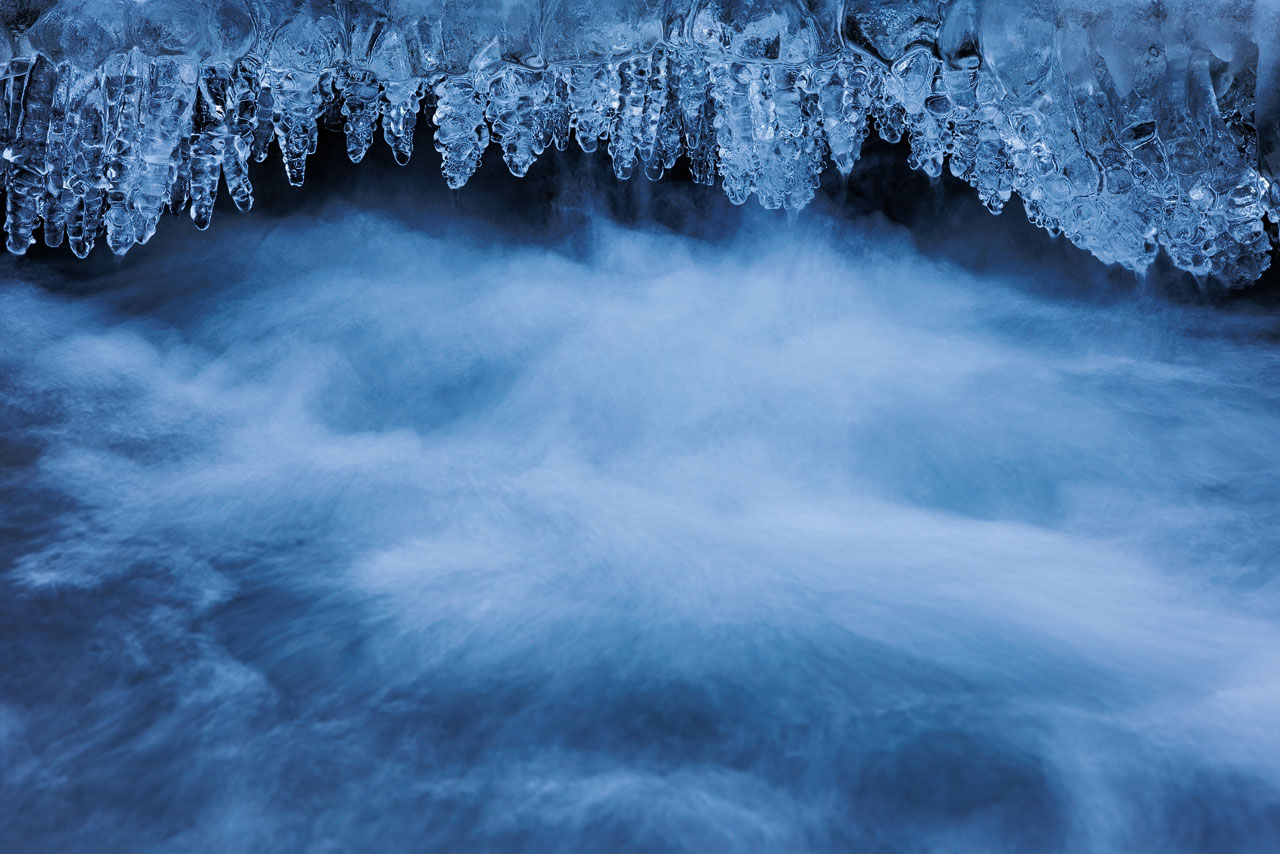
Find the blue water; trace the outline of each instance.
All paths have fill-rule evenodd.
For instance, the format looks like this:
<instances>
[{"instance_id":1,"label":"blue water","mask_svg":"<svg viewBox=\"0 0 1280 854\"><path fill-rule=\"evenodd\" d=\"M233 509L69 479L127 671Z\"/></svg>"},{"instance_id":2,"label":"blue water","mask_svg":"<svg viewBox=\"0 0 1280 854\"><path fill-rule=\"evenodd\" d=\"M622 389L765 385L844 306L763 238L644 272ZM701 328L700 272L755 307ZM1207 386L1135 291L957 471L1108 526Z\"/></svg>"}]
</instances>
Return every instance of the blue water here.
<instances>
[{"instance_id":1,"label":"blue water","mask_svg":"<svg viewBox=\"0 0 1280 854\"><path fill-rule=\"evenodd\" d=\"M1280 847L1280 326L1270 311L1176 304L1140 282L1101 282L1036 249L979 270L875 214L838 223L747 212L715 240L592 217L574 241L546 246L430 208L414 221L340 196L285 217L250 216L83 273L39 260L5 263L0 302L0 850L15 852L679 851L698 852L1276 852ZM956 243L991 240L979 222Z\"/></svg>"}]
</instances>

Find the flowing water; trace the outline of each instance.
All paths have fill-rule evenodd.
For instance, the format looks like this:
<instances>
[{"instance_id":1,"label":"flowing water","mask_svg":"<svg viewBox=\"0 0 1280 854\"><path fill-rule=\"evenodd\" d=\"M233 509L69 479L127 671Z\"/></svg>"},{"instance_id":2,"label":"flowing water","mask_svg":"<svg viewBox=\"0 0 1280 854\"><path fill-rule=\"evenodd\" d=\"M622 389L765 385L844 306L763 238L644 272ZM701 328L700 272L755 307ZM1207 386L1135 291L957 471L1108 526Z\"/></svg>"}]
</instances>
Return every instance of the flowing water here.
<instances>
[{"instance_id":1,"label":"flowing water","mask_svg":"<svg viewBox=\"0 0 1280 854\"><path fill-rule=\"evenodd\" d=\"M745 209L712 236L581 212L572 236L548 242L503 210L505 183L488 195L484 217L440 193L409 214L342 191L290 210L224 220L202 238L175 223L123 265L4 261L0 311L0 849L13 852L679 851L700 852L1274 852L1280 849L1280 327L1273 309L1180 302L1101 272L1080 254L1001 237L1002 220L972 219L942 249L880 215L784 217ZM969 263L978 244L998 247L990 264Z\"/></svg>"}]
</instances>

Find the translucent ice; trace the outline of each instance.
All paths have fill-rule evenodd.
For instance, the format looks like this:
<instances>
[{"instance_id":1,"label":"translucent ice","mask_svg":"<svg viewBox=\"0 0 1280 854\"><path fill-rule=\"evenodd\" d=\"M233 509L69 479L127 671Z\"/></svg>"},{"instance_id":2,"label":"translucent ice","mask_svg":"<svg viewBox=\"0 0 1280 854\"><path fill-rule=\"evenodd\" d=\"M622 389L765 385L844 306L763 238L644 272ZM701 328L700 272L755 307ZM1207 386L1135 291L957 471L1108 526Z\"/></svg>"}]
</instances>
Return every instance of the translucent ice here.
<instances>
[{"instance_id":1,"label":"translucent ice","mask_svg":"<svg viewBox=\"0 0 1280 854\"><path fill-rule=\"evenodd\" d=\"M695 181L720 184L736 203L754 196L768 208L800 208L810 200L827 163L848 174L870 129L889 141L908 140L911 166L937 176L945 169L972 185L989 208L997 212L1017 193L1032 221L1107 260L1141 272L1162 248L1181 269L1240 285L1256 279L1268 264L1280 209L1280 12L1271 0L519 0L21 0L0 5L6 30L0 49L7 248L23 253L37 234L84 257L101 235L117 254L152 236L163 209L188 209L197 226L207 226L221 182L241 210L253 204L247 166L276 143L291 182L302 183L323 115L340 117L352 160L362 160L379 131L401 164L410 158L421 109L429 115L448 184L461 187L494 142L512 173L522 176L545 148L576 143L589 152L604 142L620 179L641 172L655 180L685 156Z\"/></svg>"}]
</instances>

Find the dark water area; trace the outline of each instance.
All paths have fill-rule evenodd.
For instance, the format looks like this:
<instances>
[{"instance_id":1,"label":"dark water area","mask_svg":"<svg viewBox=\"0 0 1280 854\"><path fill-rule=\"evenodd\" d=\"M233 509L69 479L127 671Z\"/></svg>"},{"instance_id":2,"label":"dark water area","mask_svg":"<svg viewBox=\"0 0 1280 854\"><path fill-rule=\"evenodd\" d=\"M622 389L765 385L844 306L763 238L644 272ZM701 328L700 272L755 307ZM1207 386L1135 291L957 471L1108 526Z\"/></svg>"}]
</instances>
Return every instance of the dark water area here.
<instances>
[{"instance_id":1,"label":"dark water area","mask_svg":"<svg viewBox=\"0 0 1280 854\"><path fill-rule=\"evenodd\" d=\"M121 262L100 249L86 263L47 249L0 264L0 850L19 852L674 851L813 852L1274 852L1280 850L1280 316L1275 276L1233 295L1159 269L1139 281L1031 228L1015 208L994 219L960 188L905 171L895 149L875 147L849 182L830 175L817 203L796 215L733 207L719 191L680 181L615 183L603 157L545 156L523 181L506 176L495 151L466 191L446 191L427 150L399 171L381 145L353 168L329 137L296 191L265 163L253 213L221 209L206 234L175 218Z\"/></svg>"}]
</instances>

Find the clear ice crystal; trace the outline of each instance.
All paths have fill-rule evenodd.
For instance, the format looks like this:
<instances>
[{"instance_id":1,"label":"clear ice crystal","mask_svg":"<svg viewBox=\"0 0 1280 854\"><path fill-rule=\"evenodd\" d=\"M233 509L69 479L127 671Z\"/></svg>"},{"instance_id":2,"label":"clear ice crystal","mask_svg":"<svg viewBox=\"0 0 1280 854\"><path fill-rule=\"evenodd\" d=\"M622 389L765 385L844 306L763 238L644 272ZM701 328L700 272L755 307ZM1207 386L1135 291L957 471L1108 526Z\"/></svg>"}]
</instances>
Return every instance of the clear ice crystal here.
<instances>
[{"instance_id":1,"label":"clear ice crystal","mask_svg":"<svg viewBox=\"0 0 1280 854\"><path fill-rule=\"evenodd\" d=\"M684 157L697 183L719 182L736 204L754 197L767 208L800 208L813 198L823 168L850 173L870 132L910 145L909 164L935 177L945 170L969 183L994 213L1017 194L1032 221L1110 262L1142 272L1163 248L1177 267L1239 285L1257 279L1269 263L1280 213L1280 2L1268 0L503 0L13 0L0 4L0 98L7 247L22 254L37 237L85 257L101 237L116 254L152 237L163 210L188 210L197 227L207 227L221 185L241 211L253 205L248 166L276 143L290 183L301 184L322 122L344 129L350 158L359 162L380 133L400 164L409 161L421 109L428 110L448 186L462 187L495 142L511 173L522 176L548 147L606 147L620 180L640 172L655 181Z\"/></svg>"}]
</instances>

